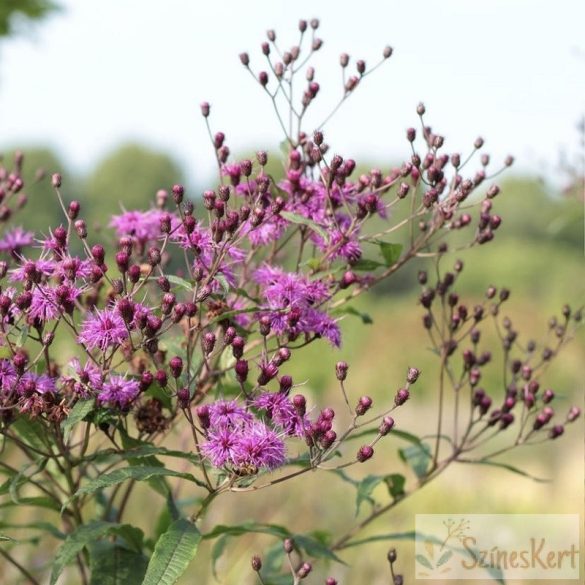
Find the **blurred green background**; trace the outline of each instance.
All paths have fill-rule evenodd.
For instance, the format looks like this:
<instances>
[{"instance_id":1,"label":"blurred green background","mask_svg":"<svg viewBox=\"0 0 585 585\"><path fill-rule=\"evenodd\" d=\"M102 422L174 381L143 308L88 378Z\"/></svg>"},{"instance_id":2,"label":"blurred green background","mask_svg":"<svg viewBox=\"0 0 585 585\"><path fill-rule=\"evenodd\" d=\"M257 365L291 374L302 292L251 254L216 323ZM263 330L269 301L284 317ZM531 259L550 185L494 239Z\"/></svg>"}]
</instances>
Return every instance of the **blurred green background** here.
<instances>
[{"instance_id":1,"label":"blurred green background","mask_svg":"<svg viewBox=\"0 0 585 585\"><path fill-rule=\"evenodd\" d=\"M489 284L508 287L513 291L502 315L509 315L523 340L545 341L549 316L558 315L564 302L579 307L585 297L583 254L583 197L579 188L561 192L537 178L518 176L511 172L501 181L502 193L494 202L494 210L504 218L494 242L448 257L445 268L461 257L466 267L455 289L472 305L481 298ZM370 394L379 406L390 402L409 365L423 370L410 401L396 415L398 427L424 436L434 426L438 364L421 325L422 309L417 303L417 269L428 268L423 261L411 263L382 286L359 298L354 307L371 316L373 324L363 324L359 318L347 315L342 322L344 344L340 351L318 343L301 351L282 369L303 384L315 408L330 405L342 412L342 401L334 375L334 363L342 358L351 364L347 387L354 400L363 394ZM496 468L456 466L368 528L362 536L413 530L415 513L583 513L584 447L583 420L579 420L557 441L518 451L500 458L538 477L553 479L550 483L538 483ZM38 168L45 168L47 176L38 182L28 181L29 212L20 217L23 226L43 231L61 221L49 183L51 172L62 172L66 199L80 199L88 225L101 229L112 212L149 206L157 190L184 180L185 172L169 155L137 144L126 144L112 151L85 176L75 176L50 148L25 148L28 178L39 177ZM204 527L252 520L281 524L294 531L325 530L338 534L356 521L353 489L331 474L314 473L262 492L221 496L204 521ZM388 584L390 578L385 556L390 543L399 549L399 567L409 584L413 574L413 543L408 541L377 543L343 552L348 566L317 564L310 583L331 574L344 583ZM585 339L581 332L546 373L542 386L553 388L557 394L556 407L561 414L572 404L583 406ZM217 561L217 581L228 584L256 582L248 564L252 553L261 554L275 542L270 537L248 536L229 541L223 556ZM406 444L391 436L380 443L373 461L348 471L358 478L370 473L403 473L413 481L396 450ZM150 532L164 503L142 486L135 491L128 515ZM181 583L214 583L210 567L211 545L206 544ZM495 398L504 392L499 386L500 358L494 350L494 361L483 384ZM51 552L41 545L29 551L28 564L45 563ZM175 435L173 441L183 448L190 448L190 435ZM187 191L194 196L206 186L190 185ZM382 486L374 493L382 501L388 501ZM194 496L182 490L181 496L188 499ZM342 414L337 428L344 428ZM360 517L368 510L364 504Z\"/></svg>"}]
</instances>

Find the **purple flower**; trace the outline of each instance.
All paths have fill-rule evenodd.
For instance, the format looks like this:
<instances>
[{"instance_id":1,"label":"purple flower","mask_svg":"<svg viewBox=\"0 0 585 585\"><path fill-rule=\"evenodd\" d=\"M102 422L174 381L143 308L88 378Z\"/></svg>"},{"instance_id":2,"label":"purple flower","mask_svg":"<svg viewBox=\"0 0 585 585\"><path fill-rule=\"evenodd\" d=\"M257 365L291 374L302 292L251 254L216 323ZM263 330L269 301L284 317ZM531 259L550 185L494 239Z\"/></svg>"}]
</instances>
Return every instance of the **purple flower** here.
<instances>
[{"instance_id":1,"label":"purple flower","mask_svg":"<svg viewBox=\"0 0 585 585\"><path fill-rule=\"evenodd\" d=\"M4 237L0 239L0 251L9 252L14 255L18 255L22 248L32 245L34 241L34 233L23 230L21 227L15 227L4 234Z\"/></svg>"},{"instance_id":2,"label":"purple flower","mask_svg":"<svg viewBox=\"0 0 585 585\"><path fill-rule=\"evenodd\" d=\"M62 309L68 312L72 312L76 299L81 295L81 290L71 285L63 284L55 288L45 285L39 285L35 287L32 293L32 300L29 313L33 318L43 321L48 321L57 318L61 313Z\"/></svg>"},{"instance_id":3,"label":"purple flower","mask_svg":"<svg viewBox=\"0 0 585 585\"><path fill-rule=\"evenodd\" d=\"M18 383L18 390L19 394L36 392L39 394L55 393L55 380L47 375L43 374L39 375L32 372L26 372L21 378Z\"/></svg>"},{"instance_id":4,"label":"purple flower","mask_svg":"<svg viewBox=\"0 0 585 585\"><path fill-rule=\"evenodd\" d=\"M131 379L126 379L122 376L116 375L111 375L108 381L104 383L97 397L98 403L112 407L116 407L124 409L139 395L140 391L139 383L135 380Z\"/></svg>"},{"instance_id":5,"label":"purple flower","mask_svg":"<svg viewBox=\"0 0 585 585\"><path fill-rule=\"evenodd\" d=\"M254 400L253 405L260 410L265 411L268 418L275 424L282 428L285 433L290 436L299 436L301 437L305 435L305 429L308 422L300 417L293 405L287 396L280 392L273 393L262 393Z\"/></svg>"},{"instance_id":6,"label":"purple flower","mask_svg":"<svg viewBox=\"0 0 585 585\"><path fill-rule=\"evenodd\" d=\"M35 287L32 293L32 300L29 312L30 316L44 322L57 318L61 314L56 294L55 289L46 285L40 285Z\"/></svg>"},{"instance_id":7,"label":"purple flower","mask_svg":"<svg viewBox=\"0 0 585 585\"><path fill-rule=\"evenodd\" d=\"M100 370L94 363L89 360L82 367L78 358L73 358L69 364L82 384L89 386L93 389L99 389L102 385L102 378Z\"/></svg>"},{"instance_id":8,"label":"purple flower","mask_svg":"<svg viewBox=\"0 0 585 585\"><path fill-rule=\"evenodd\" d=\"M270 469L274 469L284 464L286 457L286 451L284 443L279 436L262 422L256 421L244 427L238 437L234 450L233 461L238 467L251 466L258 468L264 467Z\"/></svg>"},{"instance_id":9,"label":"purple flower","mask_svg":"<svg viewBox=\"0 0 585 585\"><path fill-rule=\"evenodd\" d=\"M10 361L6 359L2 359L0 362L0 388L4 392L8 393L13 389L17 379L17 374L14 367Z\"/></svg>"},{"instance_id":10,"label":"purple flower","mask_svg":"<svg viewBox=\"0 0 585 585\"><path fill-rule=\"evenodd\" d=\"M207 436L207 440L201 444L201 452L203 456L210 460L215 467L222 467L229 463L233 463L235 451L238 441L238 434L233 428L226 426L220 426L209 430Z\"/></svg>"},{"instance_id":11,"label":"purple flower","mask_svg":"<svg viewBox=\"0 0 585 585\"><path fill-rule=\"evenodd\" d=\"M253 418L251 414L247 412L244 408L240 407L236 401L217 401L209 405L210 422L212 427L236 426L241 423L248 422Z\"/></svg>"},{"instance_id":12,"label":"purple flower","mask_svg":"<svg viewBox=\"0 0 585 585\"><path fill-rule=\"evenodd\" d=\"M106 309L102 311L97 310L86 318L83 324L78 340L82 343L89 349L98 348L102 351L106 351L108 347L119 345L128 338L128 332L122 318L118 312L114 310Z\"/></svg>"},{"instance_id":13,"label":"purple flower","mask_svg":"<svg viewBox=\"0 0 585 585\"><path fill-rule=\"evenodd\" d=\"M333 345L339 346L341 342L340 330L334 320L325 313L315 308L330 297L327 285L319 280L312 281L300 274L294 273L286 273L280 269L265 265L255 272L254 277L256 281L263 285L263 293L267 303L265 314L271 319L271 329L278 334L287 334L291 339L302 333L311 333L327 338Z\"/></svg>"},{"instance_id":14,"label":"purple flower","mask_svg":"<svg viewBox=\"0 0 585 585\"><path fill-rule=\"evenodd\" d=\"M160 227L160 220L166 213L160 210L154 209L147 211L127 211L119 215L113 216L110 222L110 226L114 228L119 236L131 236L143 244L149 241L156 240L162 235Z\"/></svg>"},{"instance_id":15,"label":"purple flower","mask_svg":"<svg viewBox=\"0 0 585 585\"><path fill-rule=\"evenodd\" d=\"M35 273L44 277L52 275L55 269L55 262L48 260L41 259L34 261L30 260L26 260L17 268L11 271L9 281L24 281L28 279L30 274Z\"/></svg>"},{"instance_id":16,"label":"purple flower","mask_svg":"<svg viewBox=\"0 0 585 585\"><path fill-rule=\"evenodd\" d=\"M78 257L68 257L57 264L56 270L56 274L70 281L74 281L79 278L86 278L90 276L93 262L89 260L83 260Z\"/></svg>"}]
</instances>

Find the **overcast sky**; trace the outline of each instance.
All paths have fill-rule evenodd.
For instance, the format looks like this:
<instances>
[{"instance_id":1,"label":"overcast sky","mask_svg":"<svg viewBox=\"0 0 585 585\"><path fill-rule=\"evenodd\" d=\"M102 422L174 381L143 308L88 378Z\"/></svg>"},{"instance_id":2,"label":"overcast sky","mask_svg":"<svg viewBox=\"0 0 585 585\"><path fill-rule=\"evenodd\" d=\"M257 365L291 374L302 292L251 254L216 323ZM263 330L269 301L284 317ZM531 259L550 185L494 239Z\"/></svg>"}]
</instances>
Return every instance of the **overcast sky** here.
<instances>
[{"instance_id":1,"label":"overcast sky","mask_svg":"<svg viewBox=\"0 0 585 585\"><path fill-rule=\"evenodd\" d=\"M403 130L416 122L415 109L420 99L426 103L429 123L446 136L449 149L464 152L481 133L494 159L500 160L509 152L515 155L521 169L539 171L554 164L562 147L577 147L575 125L585 110L585 2L574 0L346 0L229 0L204 2L199 0L59 0L65 9L27 34L0 43L0 146L50 144L79 171L88 170L110 148L122 141L139 140L168 150L184 164L197 184L213 176L212 155L197 104L206 99L213 105L212 126L225 132L232 149L277 145L281 138L268 101L239 63L239 51L250 50L253 65L265 67L258 50L267 28L275 28L284 47L297 41L297 19L318 16L322 23L319 35L326 41L315 67L324 92L316 99L316 111L324 113L340 94L339 53L344 50L372 65L387 43L395 48L394 56L359 89L328 128L327 139L342 156L364 156L382 163L408 155Z\"/></svg>"}]
</instances>

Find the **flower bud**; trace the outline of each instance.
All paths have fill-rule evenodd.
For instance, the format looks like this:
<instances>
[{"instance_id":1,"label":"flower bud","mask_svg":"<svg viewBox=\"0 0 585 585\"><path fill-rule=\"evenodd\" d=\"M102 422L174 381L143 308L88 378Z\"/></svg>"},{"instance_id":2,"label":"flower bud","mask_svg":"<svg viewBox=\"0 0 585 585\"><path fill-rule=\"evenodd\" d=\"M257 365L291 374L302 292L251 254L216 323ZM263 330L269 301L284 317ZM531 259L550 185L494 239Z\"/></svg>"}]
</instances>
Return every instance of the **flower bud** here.
<instances>
[{"instance_id":1,"label":"flower bud","mask_svg":"<svg viewBox=\"0 0 585 585\"><path fill-rule=\"evenodd\" d=\"M312 565L308 562L304 562L299 569L297 573L297 576L301 579L303 579L307 577L310 573L312 569Z\"/></svg>"},{"instance_id":2,"label":"flower bud","mask_svg":"<svg viewBox=\"0 0 585 585\"><path fill-rule=\"evenodd\" d=\"M249 371L249 366L247 360L237 360L235 367L235 371L237 380L241 383L244 383L247 379Z\"/></svg>"},{"instance_id":3,"label":"flower bud","mask_svg":"<svg viewBox=\"0 0 585 585\"><path fill-rule=\"evenodd\" d=\"M258 555L254 555L251 560L251 564L252 568L255 572L259 572L261 570L262 566L262 562L259 556Z\"/></svg>"},{"instance_id":4,"label":"flower bud","mask_svg":"<svg viewBox=\"0 0 585 585\"><path fill-rule=\"evenodd\" d=\"M372 399L368 396L361 396L355 408L355 412L357 416L362 416L371 408L372 404Z\"/></svg>"},{"instance_id":5,"label":"flower bud","mask_svg":"<svg viewBox=\"0 0 585 585\"><path fill-rule=\"evenodd\" d=\"M393 418L389 416L385 416L382 420L379 426L378 431L381 436L384 436L388 434L394 426L395 422Z\"/></svg>"},{"instance_id":6,"label":"flower bud","mask_svg":"<svg viewBox=\"0 0 585 585\"><path fill-rule=\"evenodd\" d=\"M410 367L407 374L407 381L410 385L416 382L420 374L420 370L416 368L412 367Z\"/></svg>"},{"instance_id":7,"label":"flower bud","mask_svg":"<svg viewBox=\"0 0 585 585\"><path fill-rule=\"evenodd\" d=\"M174 356L169 362L169 366L171 373L174 378L180 378L183 368L183 360L178 356Z\"/></svg>"},{"instance_id":8,"label":"flower bud","mask_svg":"<svg viewBox=\"0 0 585 585\"><path fill-rule=\"evenodd\" d=\"M336 365L336 376L339 381L343 381L345 380L347 376L347 372L349 367L347 363L343 361L339 361Z\"/></svg>"},{"instance_id":9,"label":"flower bud","mask_svg":"<svg viewBox=\"0 0 585 585\"><path fill-rule=\"evenodd\" d=\"M405 388L401 388L396 393L394 401L396 406L400 406L402 405L409 399L410 395L409 391Z\"/></svg>"},{"instance_id":10,"label":"flower bud","mask_svg":"<svg viewBox=\"0 0 585 585\"><path fill-rule=\"evenodd\" d=\"M372 457L374 453L374 449L369 445L363 445L358 451L356 457L359 462L364 462L371 458Z\"/></svg>"}]
</instances>

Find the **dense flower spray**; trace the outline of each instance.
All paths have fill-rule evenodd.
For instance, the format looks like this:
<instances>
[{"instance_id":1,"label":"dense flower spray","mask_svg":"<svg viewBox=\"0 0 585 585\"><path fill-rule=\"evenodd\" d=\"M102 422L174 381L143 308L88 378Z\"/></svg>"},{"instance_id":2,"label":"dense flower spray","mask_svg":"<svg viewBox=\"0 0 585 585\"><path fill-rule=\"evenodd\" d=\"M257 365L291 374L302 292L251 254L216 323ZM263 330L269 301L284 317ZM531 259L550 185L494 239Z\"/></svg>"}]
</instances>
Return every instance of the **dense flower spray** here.
<instances>
[{"instance_id":1,"label":"dense flower spray","mask_svg":"<svg viewBox=\"0 0 585 585\"><path fill-rule=\"evenodd\" d=\"M423 325L440 360L440 404L436 431L429 444L414 440L414 455L419 488L493 436L512 427L520 430L508 448L557 439L581 414L576 406L554 411L555 390L541 388L541 375L581 321L581 309L564 308L551 327L557 341L554 347L520 346L511 319L497 320L510 291L490 287L483 302L473 306L462 301L453 289L464 265L458 260L451 271L444 271L447 253L491 242L503 220L493 208L500 189L493 179L513 162L509 156L494 171L478 137L468 156L446 151L444 137L428 125L425 105L416 106L419 127L406 129L407 159L391 169L359 170L358 162L331 151L324 129L333 115L393 53L386 46L377 65L369 68L359 59L352 75L349 55L341 55L342 94L325 119L307 129L307 113L322 93L310 58L322 48L317 20L299 22L300 44L281 51L272 30L261 47L264 68L257 69L246 52L239 59L273 105L288 148L280 177L269 172L269 154L260 150L252 160L233 157L225 133L211 130L211 105L200 105L218 165L218 182L195 199L179 183L157 193L149 210L126 210L110 219L116 242L112 250L85 220L81 203L64 199L60 174L50 176L64 222L37 239L23 227L8 227L24 206L21 152L10 167L0 166L0 346L0 431L29 461L20 472L4 464L9 483L0 486L16 503L26 475L34 492L62 515L69 538L54 563L52 584L68 561L77 560L82 581L89 584L86 548L93 568L98 567L100 550L76 531L87 530L87 495L99 493L99 522L90 526L109 555L127 555L155 549L143 583L157 583L169 541L193 538L189 550L195 550L202 516L213 500L223 493L262 489L311 471L333 472L351 483L343 469L368 463L400 424L400 410L409 407L421 371L411 366L383 404L375 404L369 395L354 399L349 364L339 360L335 366L340 407L319 406L294 378L294 358L313 342L342 347L342 319L358 312L350 302L420 257L436 260L436 279L419 272ZM348 532L324 543L306 535L295 540L283 529L263 528L282 539L295 585L314 570L305 558L316 551L330 559L352 544L357 533L410 494L394 473L383 476L393 500L380 506ZM172 523L155 547L121 523L135 483L145 481L166 499ZM480 345L481 329L488 317L496 320L505 362L504 393L481 387L483 373L493 355ZM184 520L182 505L165 476L187 483L199 492L200 507ZM450 379L458 407L447 454L443 399ZM161 457L184 459L189 471L162 465ZM178 435L184 443L181 451L167 448L163 441ZM251 564L259 579L268 569L256 555ZM388 554L394 585L404 582L394 570L396 552ZM463 399L468 402L469 419L459 418Z\"/></svg>"}]
</instances>

